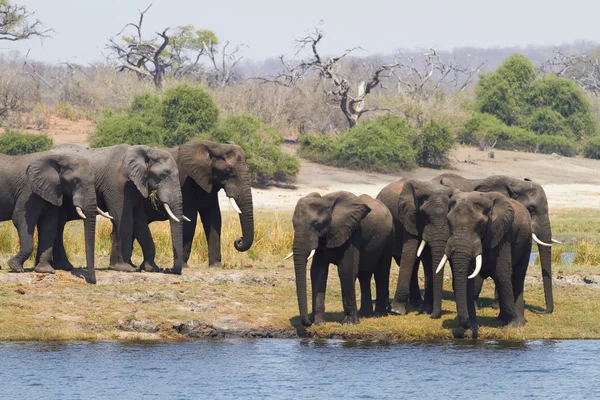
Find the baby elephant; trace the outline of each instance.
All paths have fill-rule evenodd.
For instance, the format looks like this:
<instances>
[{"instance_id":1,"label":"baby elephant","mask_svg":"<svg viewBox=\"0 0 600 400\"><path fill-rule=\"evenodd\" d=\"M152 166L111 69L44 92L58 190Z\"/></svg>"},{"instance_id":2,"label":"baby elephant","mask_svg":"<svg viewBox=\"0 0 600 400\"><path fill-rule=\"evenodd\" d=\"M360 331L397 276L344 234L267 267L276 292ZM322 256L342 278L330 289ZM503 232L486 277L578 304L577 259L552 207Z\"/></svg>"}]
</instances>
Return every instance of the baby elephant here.
<instances>
[{"instance_id":1,"label":"baby elephant","mask_svg":"<svg viewBox=\"0 0 600 400\"><path fill-rule=\"evenodd\" d=\"M389 278L394 231L391 213L383 204L367 195L357 196L348 192L340 191L322 196L317 193L312 193L298 201L293 217L294 236L293 251L286 259L293 256L295 268L297 294L300 314L303 325L309 326L313 323L324 323L325 295L329 263L338 265L338 273L341 283L344 314L343 323L359 323L359 315L364 317L373 315L370 285L371 276L374 275L376 286L376 300L375 315L386 315L389 297ZM307 261L313 258L311 269L313 312L309 321L307 307L306 276ZM361 309L357 314L355 283L357 276L360 282L361 292Z\"/></svg>"},{"instance_id":2,"label":"baby elephant","mask_svg":"<svg viewBox=\"0 0 600 400\"><path fill-rule=\"evenodd\" d=\"M525 324L524 312L523 289L531 248L532 235L530 214L523 205L496 192L469 192L461 193L456 191L450 201L450 210L447 218L449 223L450 237L446 246L445 255L440 264L438 272L448 258L452 268L454 288L459 319L462 328L467 329L472 328L473 338L477 338L477 325L474 300L474 279L479 273L483 278L492 277L498 291L501 312L499 318L506 324L521 326Z\"/></svg>"}]
</instances>

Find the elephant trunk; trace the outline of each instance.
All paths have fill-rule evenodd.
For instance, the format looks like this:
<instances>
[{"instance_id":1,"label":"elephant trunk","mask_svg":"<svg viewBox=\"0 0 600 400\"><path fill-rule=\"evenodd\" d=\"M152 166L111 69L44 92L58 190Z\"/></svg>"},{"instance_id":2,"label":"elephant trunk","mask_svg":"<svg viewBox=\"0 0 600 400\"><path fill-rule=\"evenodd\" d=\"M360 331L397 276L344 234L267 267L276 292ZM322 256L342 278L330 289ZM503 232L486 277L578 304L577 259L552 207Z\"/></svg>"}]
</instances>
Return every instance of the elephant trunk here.
<instances>
[{"instance_id":1,"label":"elephant trunk","mask_svg":"<svg viewBox=\"0 0 600 400\"><path fill-rule=\"evenodd\" d=\"M307 327L311 325L311 323L308 317L307 298L307 280L306 276L307 262L307 258L311 249L308 248L307 244L295 238L293 248L293 255L295 271L296 287L299 310L300 317L303 325Z\"/></svg>"},{"instance_id":2,"label":"elephant trunk","mask_svg":"<svg viewBox=\"0 0 600 400\"><path fill-rule=\"evenodd\" d=\"M250 249L253 243L254 237L253 203L251 190L249 185L248 185L239 196L234 199L240 208L241 213L239 216L242 232L242 236L234 241L234 246L237 251L244 252Z\"/></svg>"},{"instance_id":3,"label":"elephant trunk","mask_svg":"<svg viewBox=\"0 0 600 400\"><path fill-rule=\"evenodd\" d=\"M469 271L472 261L472 257L470 253L456 252L451 260L453 273L454 287L458 315L460 326L464 329L469 329L471 326L468 309L468 304L467 283Z\"/></svg>"},{"instance_id":4,"label":"elephant trunk","mask_svg":"<svg viewBox=\"0 0 600 400\"><path fill-rule=\"evenodd\" d=\"M546 309L543 313L553 313L553 299L552 276L552 252L551 247L545 246L539 246L539 251L540 259L543 281ZM546 243L551 243L552 239L552 235L549 218L546 216L545 220L540 224L538 229L533 231L540 240Z\"/></svg>"},{"instance_id":5,"label":"elephant trunk","mask_svg":"<svg viewBox=\"0 0 600 400\"><path fill-rule=\"evenodd\" d=\"M169 220L171 233L173 252L173 267L171 271L176 274L181 274L184 262L183 257L183 223L186 223L182 220L183 214L183 207L181 190L178 183L175 185L161 185L158 189L158 197L161 202L169 206L170 211L181 221L179 223L171 218Z\"/></svg>"},{"instance_id":6,"label":"elephant trunk","mask_svg":"<svg viewBox=\"0 0 600 400\"><path fill-rule=\"evenodd\" d=\"M447 236L443 236L437 237L430 242L429 245L431 249L432 268L431 272L433 275L433 309L430 318L441 318L441 309L443 289L444 273L444 268L438 273L435 272L443 257L444 257L447 240Z\"/></svg>"},{"instance_id":7,"label":"elephant trunk","mask_svg":"<svg viewBox=\"0 0 600 400\"><path fill-rule=\"evenodd\" d=\"M92 284L96 284L95 263L95 246L96 210L95 193L93 205L86 207L85 214L87 217L84 221L84 232L86 252L86 265L88 273L87 282Z\"/></svg>"}]
</instances>

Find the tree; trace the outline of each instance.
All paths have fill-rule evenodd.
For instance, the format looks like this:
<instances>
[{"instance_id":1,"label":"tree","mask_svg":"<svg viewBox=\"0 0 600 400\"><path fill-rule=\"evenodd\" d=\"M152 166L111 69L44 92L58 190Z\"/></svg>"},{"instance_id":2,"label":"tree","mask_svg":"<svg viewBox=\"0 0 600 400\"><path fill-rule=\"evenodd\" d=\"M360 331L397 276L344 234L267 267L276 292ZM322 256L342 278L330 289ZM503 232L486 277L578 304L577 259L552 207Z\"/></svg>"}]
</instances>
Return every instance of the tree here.
<instances>
[{"instance_id":1,"label":"tree","mask_svg":"<svg viewBox=\"0 0 600 400\"><path fill-rule=\"evenodd\" d=\"M585 91L590 92L596 96L600 96L600 54L597 52L589 54L569 54L565 53L560 50L556 50L554 58L550 59L540 66L539 72L543 74L550 73L562 77L570 79Z\"/></svg>"},{"instance_id":2,"label":"tree","mask_svg":"<svg viewBox=\"0 0 600 400\"><path fill-rule=\"evenodd\" d=\"M194 73L201 74L200 59L206 55L207 50L218 44L218 40L214 32L207 30L196 30L193 25L178 26L173 30L173 34L169 34L170 28L166 28L161 32L156 32L156 36L147 39L142 28L145 16L152 4L143 11L139 10L140 16L138 23L129 23L116 35L121 35L127 28L134 28L134 33L129 36L122 36L120 42L111 37L107 49L116 57L118 65L117 70L134 72L140 79L151 79L157 89L161 89L164 77L169 74L177 78Z\"/></svg>"},{"instance_id":3,"label":"tree","mask_svg":"<svg viewBox=\"0 0 600 400\"><path fill-rule=\"evenodd\" d=\"M34 36L43 38L49 36L53 29L44 29L43 24L37 17L32 23L31 20L36 13L30 11L24 6L11 4L9 0L0 0L0 40L15 41L24 40Z\"/></svg>"}]
</instances>

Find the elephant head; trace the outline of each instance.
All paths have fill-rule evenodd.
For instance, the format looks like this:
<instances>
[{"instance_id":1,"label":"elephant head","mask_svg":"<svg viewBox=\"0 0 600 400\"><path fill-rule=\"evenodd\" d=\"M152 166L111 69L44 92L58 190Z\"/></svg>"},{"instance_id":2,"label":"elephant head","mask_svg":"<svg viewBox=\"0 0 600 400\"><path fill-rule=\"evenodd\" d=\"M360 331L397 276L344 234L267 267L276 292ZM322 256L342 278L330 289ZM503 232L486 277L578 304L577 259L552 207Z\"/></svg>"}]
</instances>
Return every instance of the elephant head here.
<instances>
[{"instance_id":1,"label":"elephant head","mask_svg":"<svg viewBox=\"0 0 600 400\"><path fill-rule=\"evenodd\" d=\"M510 229L515 217L515 212L507 197L497 192L484 193L480 192L470 192L466 193L455 193L450 202L450 211L447 218L450 230L450 236L446 245L444 261L449 258L452 269L457 308L460 324L465 330L471 327L468 308L468 300L473 301L473 293L467 293L468 280L473 278L479 274L482 266L482 253L496 247L503 240ZM471 292L474 286L470 284Z\"/></svg>"},{"instance_id":2,"label":"elephant head","mask_svg":"<svg viewBox=\"0 0 600 400\"><path fill-rule=\"evenodd\" d=\"M425 246L429 246L432 258L432 264L437 266L443 256L449 234L447 221L448 205L454 189L435 182L425 182L413 180L409 180L403 186L398 202L399 218L404 228L403 237L403 245L401 261L401 271L412 271L412 267L425 248ZM430 310L432 318L438 318L441 314L441 299L443 279L443 275L434 276L433 286L434 300L433 310ZM398 291L395 298L404 300L408 295L409 286L407 277L403 275L404 282L398 282Z\"/></svg>"},{"instance_id":3,"label":"elephant head","mask_svg":"<svg viewBox=\"0 0 600 400\"><path fill-rule=\"evenodd\" d=\"M123 161L125 174L134 184L143 197L147 198L156 193L156 198L152 198L153 203L159 202L170 219L175 264L172 272L180 273L183 263L183 230L181 222L183 211L182 196L177 165L172 155L167 151L148 146L138 145L128 149Z\"/></svg>"},{"instance_id":4,"label":"elephant head","mask_svg":"<svg viewBox=\"0 0 600 400\"><path fill-rule=\"evenodd\" d=\"M474 189L481 192L498 192L523 204L528 210L531 216L533 237L534 241L538 244L540 257L543 280L546 308L545 313L553 313L553 302L551 252L551 243L556 241L552 238L552 234L548 211L548 201L544 190L542 186L527 179L521 181L517 179L504 176L491 176L478 184Z\"/></svg>"},{"instance_id":5,"label":"elephant head","mask_svg":"<svg viewBox=\"0 0 600 400\"><path fill-rule=\"evenodd\" d=\"M96 283L94 264L96 209L96 196L94 182L94 175L90 163L83 157L72 155L49 154L39 158L27 166L26 173L30 190L55 206L61 206L63 202L63 196L71 197L74 206L79 216L85 220L84 225L86 248L86 265L88 272L88 282Z\"/></svg>"},{"instance_id":6,"label":"elephant head","mask_svg":"<svg viewBox=\"0 0 600 400\"><path fill-rule=\"evenodd\" d=\"M322 196L317 193L311 193L297 202L293 217L294 237L292 254L294 259L297 295L300 315L305 326L310 326L311 323L308 318L307 303L306 272L307 263L312 257L317 249L333 249L343 246L360 227L360 223L371 210L365 203L352 193L341 191Z\"/></svg>"},{"instance_id":7,"label":"elephant head","mask_svg":"<svg viewBox=\"0 0 600 400\"><path fill-rule=\"evenodd\" d=\"M247 164L244 152L241 147L233 144L223 144L201 140L195 140L179 147L178 156L178 163L183 180L188 176L195 181L200 188L207 193L224 189L227 196L230 200L232 206L239 214L242 233L242 237L236 239L234 243L235 249L242 252L248 250L252 246L254 238L253 203Z\"/></svg>"}]
</instances>

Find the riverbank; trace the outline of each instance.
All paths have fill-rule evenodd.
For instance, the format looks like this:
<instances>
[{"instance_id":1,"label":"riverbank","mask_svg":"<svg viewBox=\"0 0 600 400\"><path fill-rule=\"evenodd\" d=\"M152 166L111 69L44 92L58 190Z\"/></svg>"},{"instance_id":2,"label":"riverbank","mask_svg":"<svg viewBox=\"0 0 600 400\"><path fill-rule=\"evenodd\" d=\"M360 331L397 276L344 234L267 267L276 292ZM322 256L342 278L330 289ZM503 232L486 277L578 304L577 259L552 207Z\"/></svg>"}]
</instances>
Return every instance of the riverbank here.
<instances>
[{"instance_id":1,"label":"riverbank","mask_svg":"<svg viewBox=\"0 0 600 400\"><path fill-rule=\"evenodd\" d=\"M103 237L110 230L102 222L98 230L97 285L86 285L82 270L45 275L28 272L22 274L8 273L6 265L7 255L0 256L0 340L173 340L191 338L255 337L295 337L408 340L425 339L451 339L457 324L449 271L446 276L442 319L433 320L413 307L408 315L363 319L359 325L348 326L339 324L343 317L339 282L333 266L329 278L326 301L327 323L304 330L299 321L292 261L281 261L289 250L293 236L290 220L291 213L257 212L257 231L255 247L247 253L237 253L230 244L239 233L235 215L226 213L224 219L223 252L224 265L220 268L207 268L205 249L201 246L182 276L153 273L123 273L107 270L109 248ZM525 289L527 325L523 328L503 328L495 318L498 312L489 307L493 294L493 282L486 282L479 305L480 339L600 339L600 253L599 249L600 211L578 210L562 210L552 214L554 236L565 243L554 248L554 279L555 313L541 316L533 312L543 308L544 300L539 266L530 266ZM167 267L170 256L167 224L153 224L152 228L159 247L159 265ZM70 223L68 236L75 254L72 258L76 266L84 265L83 244L74 243L81 233L81 223ZM567 266L561 264L561 253L574 253L574 262ZM393 263L389 292L394 293L398 269ZM12 246L12 236L0 239L0 246ZM134 262L142 260L136 248ZM33 268L30 260L26 267Z\"/></svg>"}]
</instances>

